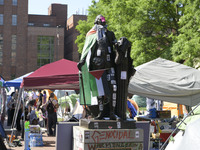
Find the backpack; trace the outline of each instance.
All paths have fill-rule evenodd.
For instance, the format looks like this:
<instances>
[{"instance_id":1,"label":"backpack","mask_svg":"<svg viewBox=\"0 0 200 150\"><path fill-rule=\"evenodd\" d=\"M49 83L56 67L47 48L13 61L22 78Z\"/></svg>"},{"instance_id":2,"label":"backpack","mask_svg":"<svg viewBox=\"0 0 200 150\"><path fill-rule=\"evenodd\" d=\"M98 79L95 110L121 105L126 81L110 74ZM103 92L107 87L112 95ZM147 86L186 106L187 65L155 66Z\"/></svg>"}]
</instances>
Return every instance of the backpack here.
<instances>
[{"instance_id":1,"label":"backpack","mask_svg":"<svg viewBox=\"0 0 200 150\"><path fill-rule=\"evenodd\" d=\"M47 110L48 114L50 114L54 113L54 106L52 102L50 102L47 106Z\"/></svg>"}]
</instances>

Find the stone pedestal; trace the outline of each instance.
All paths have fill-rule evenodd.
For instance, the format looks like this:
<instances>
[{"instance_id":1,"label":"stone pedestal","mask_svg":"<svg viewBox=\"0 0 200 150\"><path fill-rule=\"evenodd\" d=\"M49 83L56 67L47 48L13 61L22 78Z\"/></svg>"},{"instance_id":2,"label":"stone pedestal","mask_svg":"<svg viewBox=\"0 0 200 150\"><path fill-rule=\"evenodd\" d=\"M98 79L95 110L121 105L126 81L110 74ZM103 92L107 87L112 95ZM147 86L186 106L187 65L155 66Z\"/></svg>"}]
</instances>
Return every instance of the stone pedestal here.
<instances>
[{"instance_id":1,"label":"stone pedestal","mask_svg":"<svg viewBox=\"0 0 200 150\"><path fill-rule=\"evenodd\" d=\"M135 129L135 125L133 128L132 123L134 122L127 122L132 125L127 125L128 124L126 122L122 122L109 120L82 120L79 122L81 126L74 126L73 128L73 132L74 146L73 150L143 150L143 138L144 136L143 129ZM125 125L130 128L127 129L121 128L125 126Z\"/></svg>"},{"instance_id":2,"label":"stone pedestal","mask_svg":"<svg viewBox=\"0 0 200 150\"><path fill-rule=\"evenodd\" d=\"M86 119L82 119L79 121L79 125L86 128L91 129L136 129L136 125L135 123L136 121L132 119L128 120L118 120L120 121L114 120L92 120Z\"/></svg>"}]
</instances>

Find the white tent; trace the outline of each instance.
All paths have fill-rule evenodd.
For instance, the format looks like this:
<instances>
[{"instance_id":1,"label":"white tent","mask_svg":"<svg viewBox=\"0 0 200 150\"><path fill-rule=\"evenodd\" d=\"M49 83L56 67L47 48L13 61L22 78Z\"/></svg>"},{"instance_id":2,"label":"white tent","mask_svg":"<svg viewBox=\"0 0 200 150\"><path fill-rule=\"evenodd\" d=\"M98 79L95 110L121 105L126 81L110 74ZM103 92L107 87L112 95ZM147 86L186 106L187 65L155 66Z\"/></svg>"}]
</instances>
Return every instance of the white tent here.
<instances>
[{"instance_id":1,"label":"white tent","mask_svg":"<svg viewBox=\"0 0 200 150\"><path fill-rule=\"evenodd\" d=\"M199 103L200 101L200 71L196 69L177 63L167 60L161 58L157 58L157 59L151 61L140 66L136 67L136 71L135 75L131 78L129 85L128 90L129 93L142 96L170 102L187 105L189 106L193 106Z\"/></svg>"},{"instance_id":2,"label":"white tent","mask_svg":"<svg viewBox=\"0 0 200 150\"><path fill-rule=\"evenodd\" d=\"M197 120L193 122L188 124L186 128L185 133L182 132L184 131L179 131L174 138L174 141L171 141L167 146L165 150L199 150L200 148L200 138L199 134L200 130L200 119L197 119Z\"/></svg>"}]
</instances>

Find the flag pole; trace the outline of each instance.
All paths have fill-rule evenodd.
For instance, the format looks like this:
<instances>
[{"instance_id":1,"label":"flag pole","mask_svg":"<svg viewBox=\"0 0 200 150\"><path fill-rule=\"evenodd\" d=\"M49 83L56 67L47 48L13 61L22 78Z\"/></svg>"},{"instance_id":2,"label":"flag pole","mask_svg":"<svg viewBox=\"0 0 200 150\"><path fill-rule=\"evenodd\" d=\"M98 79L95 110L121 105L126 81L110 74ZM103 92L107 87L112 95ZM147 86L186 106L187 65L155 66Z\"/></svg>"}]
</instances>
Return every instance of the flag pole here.
<instances>
[{"instance_id":1,"label":"flag pole","mask_svg":"<svg viewBox=\"0 0 200 150\"><path fill-rule=\"evenodd\" d=\"M86 102L85 98L84 87L82 75L82 73L80 73L80 76L82 89L83 96L84 104L86 112L86 118L88 115L88 110L86 106Z\"/></svg>"}]
</instances>

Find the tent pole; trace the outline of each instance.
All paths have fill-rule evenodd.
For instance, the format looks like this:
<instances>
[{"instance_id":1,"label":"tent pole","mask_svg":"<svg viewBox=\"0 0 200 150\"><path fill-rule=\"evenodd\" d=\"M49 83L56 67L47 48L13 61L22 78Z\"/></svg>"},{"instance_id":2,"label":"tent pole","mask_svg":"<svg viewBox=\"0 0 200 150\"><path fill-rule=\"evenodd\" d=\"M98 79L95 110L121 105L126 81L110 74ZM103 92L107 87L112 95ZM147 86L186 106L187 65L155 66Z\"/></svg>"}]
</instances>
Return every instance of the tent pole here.
<instances>
[{"instance_id":1,"label":"tent pole","mask_svg":"<svg viewBox=\"0 0 200 150\"><path fill-rule=\"evenodd\" d=\"M23 113L22 111L23 115L23 122L22 120L23 127L22 125L23 131L22 129L23 133L22 131L23 136L23 140L25 136L25 105L24 92L24 86L22 89L22 95L23 109Z\"/></svg>"},{"instance_id":2,"label":"tent pole","mask_svg":"<svg viewBox=\"0 0 200 150\"><path fill-rule=\"evenodd\" d=\"M11 128L12 131L9 143L11 144L11 142L13 135L13 130L16 123L17 118L21 103L21 97L22 89L20 88L18 95L17 101L18 99L17 104L17 106L15 108L14 119L13 117Z\"/></svg>"},{"instance_id":3,"label":"tent pole","mask_svg":"<svg viewBox=\"0 0 200 150\"><path fill-rule=\"evenodd\" d=\"M173 131L164 143L160 149L160 150L164 150L164 148L168 145L166 145L170 138L180 126L183 122L184 124L185 119L191 115L192 113L193 115L193 112L196 108L200 106L200 102L199 104L195 106L195 108L190 111L187 116L182 119L180 123Z\"/></svg>"},{"instance_id":4,"label":"tent pole","mask_svg":"<svg viewBox=\"0 0 200 150\"><path fill-rule=\"evenodd\" d=\"M6 104L5 106L6 102L6 94L5 87L2 87L1 90L2 101L2 105L1 108L2 106L1 115L1 121L4 126L5 114Z\"/></svg>"}]
</instances>

